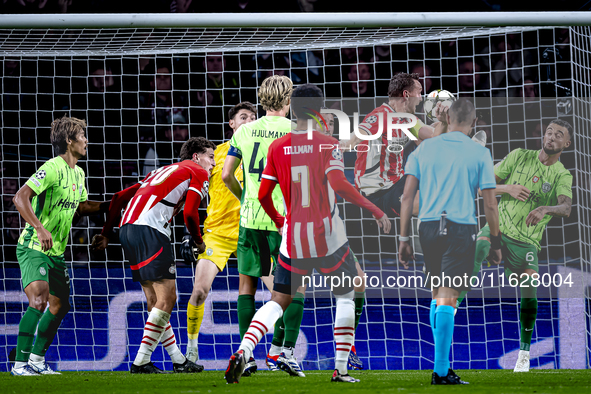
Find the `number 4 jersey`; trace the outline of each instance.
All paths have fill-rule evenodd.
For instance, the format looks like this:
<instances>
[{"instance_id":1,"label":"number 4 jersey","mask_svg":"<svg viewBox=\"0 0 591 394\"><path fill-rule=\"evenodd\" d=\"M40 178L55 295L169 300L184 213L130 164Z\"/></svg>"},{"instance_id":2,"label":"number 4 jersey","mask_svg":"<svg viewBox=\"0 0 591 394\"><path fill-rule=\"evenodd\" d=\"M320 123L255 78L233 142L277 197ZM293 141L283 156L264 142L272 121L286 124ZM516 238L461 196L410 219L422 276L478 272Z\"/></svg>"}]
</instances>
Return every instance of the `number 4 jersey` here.
<instances>
[{"instance_id":1,"label":"number 4 jersey","mask_svg":"<svg viewBox=\"0 0 591 394\"><path fill-rule=\"evenodd\" d=\"M278 182L285 198L287 213L283 230L283 236L280 252L285 256L296 259L322 257L330 255L347 242L346 232L336 204L336 195L329 183L327 175L332 170L344 171L343 157L339 149L337 140L314 131L312 139L308 139L307 131L292 131L291 134L276 141L269 149L268 162L262 177Z\"/></svg>"},{"instance_id":2,"label":"number 4 jersey","mask_svg":"<svg viewBox=\"0 0 591 394\"><path fill-rule=\"evenodd\" d=\"M242 160L244 184L241 201L240 226L251 229L277 231L277 228L261 206L258 197L261 179L267 159L267 153L271 144L277 139L290 133L292 125L290 120L284 117L276 116L264 116L256 121L242 125L235 133L230 141L230 148L227 156L234 156ZM283 199L280 187L276 187L273 192L273 200L275 208L280 212L284 212Z\"/></svg>"}]
</instances>

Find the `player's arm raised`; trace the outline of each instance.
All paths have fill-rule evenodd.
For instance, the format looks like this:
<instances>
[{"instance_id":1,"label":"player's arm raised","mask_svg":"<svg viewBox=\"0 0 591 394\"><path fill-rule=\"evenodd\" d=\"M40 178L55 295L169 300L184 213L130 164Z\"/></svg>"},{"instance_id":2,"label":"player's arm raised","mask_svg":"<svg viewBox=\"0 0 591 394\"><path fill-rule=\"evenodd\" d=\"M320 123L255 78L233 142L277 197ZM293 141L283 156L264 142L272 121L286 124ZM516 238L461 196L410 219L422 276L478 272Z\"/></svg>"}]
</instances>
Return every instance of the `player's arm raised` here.
<instances>
[{"instance_id":1,"label":"player's arm raised","mask_svg":"<svg viewBox=\"0 0 591 394\"><path fill-rule=\"evenodd\" d=\"M448 113L449 107L445 106L440 102L438 102L435 109L435 113L438 121L432 125L433 130L432 137L436 137L437 136L448 132Z\"/></svg>"},{"instance_id":2,"label":"player's arm raised","mask_svg":"<svg viewBox=\"0 0 591 394\"><path fill-rule=\"evenodd\" d=\"M239 166L241 161L241 157L237 156L235 152L232 151L236 148L231 147L226 158L222 172L222 180L226 186L235 197L239 200L241 200L242 192L242 188L239 181L236 178L235 174L236 170Z\"/></svg>"},{"instance_id":3,"label":"player's arm raised","mask_svg":"<svg viewBox=\"0 0 591 394\"><path fill-rule=\"evenodd\" d=\"M12 200L18 211L25 221L29 224L36 230L41 247L43 251L49 251L53 246L53 240L50 232L45 229L35 214L33 210L31 202L32 198L36 196L36 193L25 183L17 192Z\"/></svg>"}]
</instances>

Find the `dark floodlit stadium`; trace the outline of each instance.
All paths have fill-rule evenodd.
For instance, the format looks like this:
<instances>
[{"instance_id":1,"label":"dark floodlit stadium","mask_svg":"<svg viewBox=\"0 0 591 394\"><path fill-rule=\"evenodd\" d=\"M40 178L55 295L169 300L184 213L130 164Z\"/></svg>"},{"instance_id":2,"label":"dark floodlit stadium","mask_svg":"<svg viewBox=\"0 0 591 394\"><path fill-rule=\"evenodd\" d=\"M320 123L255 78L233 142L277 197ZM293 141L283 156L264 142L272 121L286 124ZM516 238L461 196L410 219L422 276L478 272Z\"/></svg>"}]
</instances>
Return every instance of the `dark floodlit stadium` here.
<instances>
[{"instance_id":1,"label":"dark floodlit stadium","mask_svg":"<svg viewBox=\"0 0 591 394\"><path fill-rule=\"evenodd\" d=\"M218 384L235 383L260 391L338 389L372 391L390 389L427 391L431 385L468 383L477 391L534 389L553 393L588 388L591 353L591 130L590 18L586 12L442 13L291 13L215 14L46 14L19 10L16 0L0 19L0 147L2 211L0 290L0 379L7 390L86 391L220 390ZM18 375L34 376L23 385Z\"/></svg>"}]
</instances>

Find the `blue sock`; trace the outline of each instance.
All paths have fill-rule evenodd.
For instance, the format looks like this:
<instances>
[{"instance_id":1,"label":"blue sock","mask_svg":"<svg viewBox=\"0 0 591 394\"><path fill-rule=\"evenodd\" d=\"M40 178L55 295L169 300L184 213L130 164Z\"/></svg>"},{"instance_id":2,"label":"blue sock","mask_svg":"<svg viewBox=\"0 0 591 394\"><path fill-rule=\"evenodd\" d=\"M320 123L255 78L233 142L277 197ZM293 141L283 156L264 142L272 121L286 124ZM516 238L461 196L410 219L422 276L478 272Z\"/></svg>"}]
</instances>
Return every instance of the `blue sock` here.
<instances>
[{"instance_id":1,"label":"blue sock","mask_svg":"<svg viewBox=\"0 0 591 394\"><path fill-rule=\"evenodd\" d=\"M435 355L434 372L442 377L447 376L450 365L449 359L454 327L454 307L445 305L439 305L436 310L434 320L434 329L433 329L435 340Z\"/></svg>"},{"instance_id":2,"label":"blue sock","mask_svg":"<svg viewBox=\"0 0 591 394\"><path fill-rule=\"evenodd\" d=\"M432 329L432 333L433 332L435 315L436 310L437 306L437 302L435 298L431 301L430 308L430 316L429 314L430 321L430 325ZM433 337L434 337L434 333L433 333Z\"/></svg>"}]
</instances>

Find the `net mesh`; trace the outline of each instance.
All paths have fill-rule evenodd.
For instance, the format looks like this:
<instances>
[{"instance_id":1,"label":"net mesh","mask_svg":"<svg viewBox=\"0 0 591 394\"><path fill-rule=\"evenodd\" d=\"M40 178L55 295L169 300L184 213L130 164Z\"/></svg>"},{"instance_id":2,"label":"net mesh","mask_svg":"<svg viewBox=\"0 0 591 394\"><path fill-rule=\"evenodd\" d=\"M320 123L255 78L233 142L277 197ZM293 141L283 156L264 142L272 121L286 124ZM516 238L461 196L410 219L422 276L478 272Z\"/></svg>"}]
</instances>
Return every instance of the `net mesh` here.
<instances>
[{"instance_id":1,"label":"net mesh","mask_svg":"<svg viewBox=\"0 0 591 394\"><path fill-rule=\"evenodd\" d=\"M28 30L0 30L0 54L5 55L30 56L57 56L151 54L168 54L230 51L285 50L370 45L386 45L396 42L424 41L426 39L455 39L459 37L472 37L482 35L501 34L508 32L534 30L530 27L459 27L388 28L294 28L229 28L211 29L200 28L184 29L175 28L165 29L75 29L53 30L38 29Z\"/></svg>"},{"instance_id":2,"label":"net mesh","mask_svg":"<svg viewBox=\"0 0 591 394\"><path fill-rule=\"evenodd\" d=\"M480 116L477 128L487 131L488 145L495 163L515 148L539 149L545 124L557 117L575 91L570 115L578 132L573 148L562 153L561 160L575 175L577 195L573 197L573 213L568 219L553 219L545 232L539 264L580 275L589 283L589 146L588 129L589 65L589 33L587 28L455 28L399 29L162 29L0 30L2 69L1 127L2 179L2 244L0 348L0 370L7 370L8 351L15 346L19 320L27 306L16 258L16 241L23 224L11 200L18 189L52 153L48 128L54 118L66 115L88 120L88 157L78 163L86 173L90 200L103 200L137 181L152 169L175 161L181 144L190 136L204 136L218 144L230 138L227 110L240 101L257 102L257 87L271 74L285 74L297 84L309 82L320 86L328 97L336 97L345 113L359 112L361 117L385 101L389 78L397 72L419 72L425 93L441 87L457 95L476 98ZM105 254L90 252L88 244L93 235L100 232L102 217L84 218L74 224L66 255L72 280L72 307L46 357L60 370L127 370L140 341L147 310L141 290L123 267L121 249L115 238ZM424 369L433 367L433 340L429 323L429 299L420 293L393 295L375 288L368 295L356 338L357 353L370 369ZM502 299L474 293L457 312L452 356L453 368L512 368L519 348L519 317L517 295ZM584 368L588 366L590 304L588 300L541 299L532 348L532 368ZM238 280L235 258L231 258L227 268L217 276L207 302L200 338L200 357L207 368L223 368L239 341L236 307ZM334 346L332 335L334 303L309 291L296 354L305 369L332 369ZM340 210L344 217L351 245L367 273L400 274L394 262L397 244L393 235L378 237L373 220L354 206L341 203ZM177 252L179 298L171 320L183 352L186 344L186 307L192 288L193 267L185 265ZM354 153L345 154L346 175L353 184ZM183 232L182 219L175 221L172 238L177 249ZM171 367L160 346L152 358L159 366ZM260 345L254 355L263 368L267 347ZM257 295L257 308L270 294L261 288ZM500 272L494 267L485 267L485 274ZM484 225L483 210L479 207L480 226ZM393 234L398 234L399 221L395 220ZM413 237L420 262L420 246ZM205 215L205 202L201 209L201 220ZM506 97L521 97L513 102Z\"/></svg>"}]
</instances>

